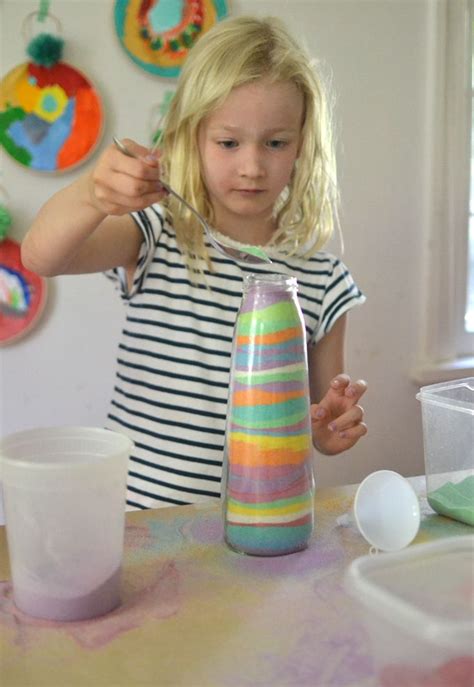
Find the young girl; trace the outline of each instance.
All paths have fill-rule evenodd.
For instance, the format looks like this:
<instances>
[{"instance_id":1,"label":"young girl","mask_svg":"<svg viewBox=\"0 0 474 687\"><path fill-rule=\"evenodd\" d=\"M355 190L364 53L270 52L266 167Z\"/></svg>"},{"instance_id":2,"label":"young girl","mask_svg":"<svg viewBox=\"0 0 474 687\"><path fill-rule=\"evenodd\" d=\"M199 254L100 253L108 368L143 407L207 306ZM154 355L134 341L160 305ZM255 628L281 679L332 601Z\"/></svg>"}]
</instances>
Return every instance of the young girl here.
<instances>
[{"instance_id":1,"label":"young girl","mask_svg":"<svg viewBox=\"0 0 474 687\"><path fill-rule=\"evenodd\" d=\"M24 266L46 276L104 271L116 282L126 305L126 319L119 348L116 380L107 427L130 435L135 445L130 462L127 503L132 509L196 502L219 496L233 328L242 295L242 278L247 272L284 271L297 277L307 334L314 446L324 454L337 454L353 446L367 432L359 400L366 388L365 381L352 382L344 370L344 336L347 310L365 300L343 263L320 250L330 237L335 223L335 174L327 110L322 86L308 57L278 20L241 17L222 21L197 42L184 65L164 128L159 158L129 139L124 142L140 159L129 158L111 144L100 157L95 168L55 195L42 207L22 245ZM160 177L192 204L220 234L243 243L264 246L274 264L261 267L239 264L222 256L208 243L201 226L184 206L163 192Z\"/></svg>"}]
</instances>

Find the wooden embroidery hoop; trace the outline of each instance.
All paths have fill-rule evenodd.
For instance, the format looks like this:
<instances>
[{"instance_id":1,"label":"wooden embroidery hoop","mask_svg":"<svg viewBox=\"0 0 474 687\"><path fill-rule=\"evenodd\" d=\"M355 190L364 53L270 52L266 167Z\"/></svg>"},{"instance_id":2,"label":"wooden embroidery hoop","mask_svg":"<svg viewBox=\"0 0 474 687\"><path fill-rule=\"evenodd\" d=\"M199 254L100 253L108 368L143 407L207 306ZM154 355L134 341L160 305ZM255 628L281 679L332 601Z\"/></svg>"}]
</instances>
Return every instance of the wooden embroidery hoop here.
<instances>
[{"instance_id":1,"label":"wooden embroidery hoop","mask_svg":"<svg viewBox=\"0 0 474 687\"><path fill-rule=\"evenodd\" d=\"M0 270L8 271L22 285L26 283L31 300L26 315L8 313L8 303L0 301L0 347L8 346L29 333L38 322L44 310L47 294L47 283L44 278L24 268L21 262L20 244L12 239L6 237L0 244ZM0 194L8 200L8 194L5 189L0 183Z\"/></svg>"},{"instance_id":2,"label":"wooden embroidery hoop","mask_svg":"<svg viewBox=\"0 0 474 687\"><path fill-rule=\"evenodd\" d=\"M133 62L146 71L161 77L177 78L191 46L198 38L215 24L229 14L229 0L174 0L184 4L183 19L174 27L169 27L160 32L151 27L147 17L143 16L143 0L115 0L114 19L116 34L123 48ZM154 2L147 2L147 12L154 7ZM192 22L192 16L200 17L196 23Z\"/></svg>"},{"instance_id":3,"label":"wooden embroidery hoop","mask_svg":"<svg viewBox=\"0 0 474 687\"><path fill-rule=\"evenodd\" d=\"M54 175L68 173L87 161L95 152L102 138L104 129L104 107L101 96L95 85L88 76L74 66L60 60L56 63L61 67L58 71L60 82L55 85L64 91L65 83L72 79L76 84L73 88L73 96L68 92L68 107L71 97L77 98L84 89L77 89L77 78L87 84L89 90L81 97L81 101L75 105L74 116L67 126L69 127L68 137L59 144L58 140L62 135L62 128L54 129L55 133L49 140L48 146L43 151L37 147L37 143L30 141L26 146L21 140L24 133L20 133L20 142L14 141L13 152L3 145L3 147L8 156L16 163L34 173ZM35 77L46 68L32 62L25 62L10 70L1 80L3 95L0 99L0 111L7 112L9 108L17 106L24 110L24 102L17 101L16 84L25 80L25 70L34 69ZM21 34L27 46L34 35L48 32L38 20L34 25L33 20L41 16L41 12L33 11L26 15L22 23ZM58 35L62 35L62 25L59 19L48 11L44 17L51 20ZM48 77L40 76L47 79L42 88L54 92L54 83L48 83ZM26 163L20 156L20 152L28 156ZM88 129L87 138L83 138L84 129ZM47 148L53 156L53 160L48 157ZM62 120L65 110L57 118ZM51 153L51 145L58 154ZM31 114L27 106L26 113ZM30 164L36 159L36 164ZM19 125L23 125L19 119ZM31 143L32 148L27 147ZM56 93L53 97L58 97Z\"/></svg>"}]
</instances>

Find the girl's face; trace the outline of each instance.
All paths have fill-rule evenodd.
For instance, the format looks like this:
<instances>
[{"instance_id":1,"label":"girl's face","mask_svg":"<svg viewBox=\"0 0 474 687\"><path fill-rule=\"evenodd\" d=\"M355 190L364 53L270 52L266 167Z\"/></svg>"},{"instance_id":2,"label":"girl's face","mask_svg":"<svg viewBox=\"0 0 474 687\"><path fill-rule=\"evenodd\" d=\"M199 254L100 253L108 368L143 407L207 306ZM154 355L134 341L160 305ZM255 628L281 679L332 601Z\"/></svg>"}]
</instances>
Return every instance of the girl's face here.
<instances>
[{"instance_id":1,"label":"girl's face","mask_svg":"<svg viewBox=\"0 0 474 687\"><path fill-rule=\"evenodd\" d=\"M222 105L205 118L199 128L199 148L203 178L214 210L216 227L223 233L242 241L264 243L269 239L274 229L272 214L274 205L281 192L289 182L299 149L304 106L302 94L292 82L272 82L261 80L234 89Z\"/></svg>"}]
</instances>

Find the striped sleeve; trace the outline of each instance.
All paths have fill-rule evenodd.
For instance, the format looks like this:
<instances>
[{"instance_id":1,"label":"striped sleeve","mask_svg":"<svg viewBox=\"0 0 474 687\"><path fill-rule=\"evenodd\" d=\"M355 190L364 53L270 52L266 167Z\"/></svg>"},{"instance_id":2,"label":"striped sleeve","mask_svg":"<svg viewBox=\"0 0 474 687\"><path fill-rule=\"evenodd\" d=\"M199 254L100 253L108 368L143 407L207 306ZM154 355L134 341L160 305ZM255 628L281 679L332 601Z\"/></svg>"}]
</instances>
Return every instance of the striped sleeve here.
<instances>
[{"instance_id":1,"label":"striped sleeve","mask_svg":"<svg viewBox=\"0 0 474 687\"><path fill-rule=\"evenodd\" d=\"M163 228L164 220L162 211L159 206L155 205L145 210L131 213L131 216L143 234L143 240L138 257L137 264L133 279L132 289L128 289L126 273L124 268L120 266L105 272L106 277L112 280L118 289L123 300L129 300L141 290L147 273L152 262L159 237Z\"/></svg>"},{"instance_id":2,"label":"striped sleeve","mask_svg":"<svg viewBox=\"0 0 474 687\"><path fill-rule=\"evenodd\" d=\"M322 301L318 326L313 332L311 339L311 343L315 344L326 334L330 331L333 325L340 316L357 305L363 304L366 298L359 289L345 264L335 257L333 260L333 269L328 277Z\"/></svg>"}]
</instances>

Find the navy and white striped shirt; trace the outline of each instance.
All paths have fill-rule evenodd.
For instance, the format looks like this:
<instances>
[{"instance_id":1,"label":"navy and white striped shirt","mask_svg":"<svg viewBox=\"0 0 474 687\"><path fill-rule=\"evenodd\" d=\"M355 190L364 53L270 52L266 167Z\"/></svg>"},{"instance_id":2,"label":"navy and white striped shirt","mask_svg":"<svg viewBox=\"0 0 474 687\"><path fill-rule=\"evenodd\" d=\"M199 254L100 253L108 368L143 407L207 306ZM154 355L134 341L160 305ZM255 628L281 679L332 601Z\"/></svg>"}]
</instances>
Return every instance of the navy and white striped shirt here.
<instances>
[{"instance_id":1,"label":"navy and white striped shirt","mask_svg":"<svg viewBox=\"0 0 474 687\"><path fill-rule=\"evenodd\" d=\"M106 274L116 282L126 305L126 320L119 347L116 380L107 425L111 429L127 434L134 442L129 468L127 503L130 508L153 508L169 505L193 503L219 497L221 476L233 328L241 301L243 274L250 272L286 271L297 278L299 299L305 320L308 344L318 342L344 312L365 300L344 264L329 253L319 253L308 259L293 257L283 259L270 251L274 266L241 266L220 255L212 246L208 246L215 272L205 272L208 286L191 282L172 226L164 220L160 207L156 205L132 215L143 233L144 238L132 287L128 293L121 267Z\"/></svg>"}]
</instances>

